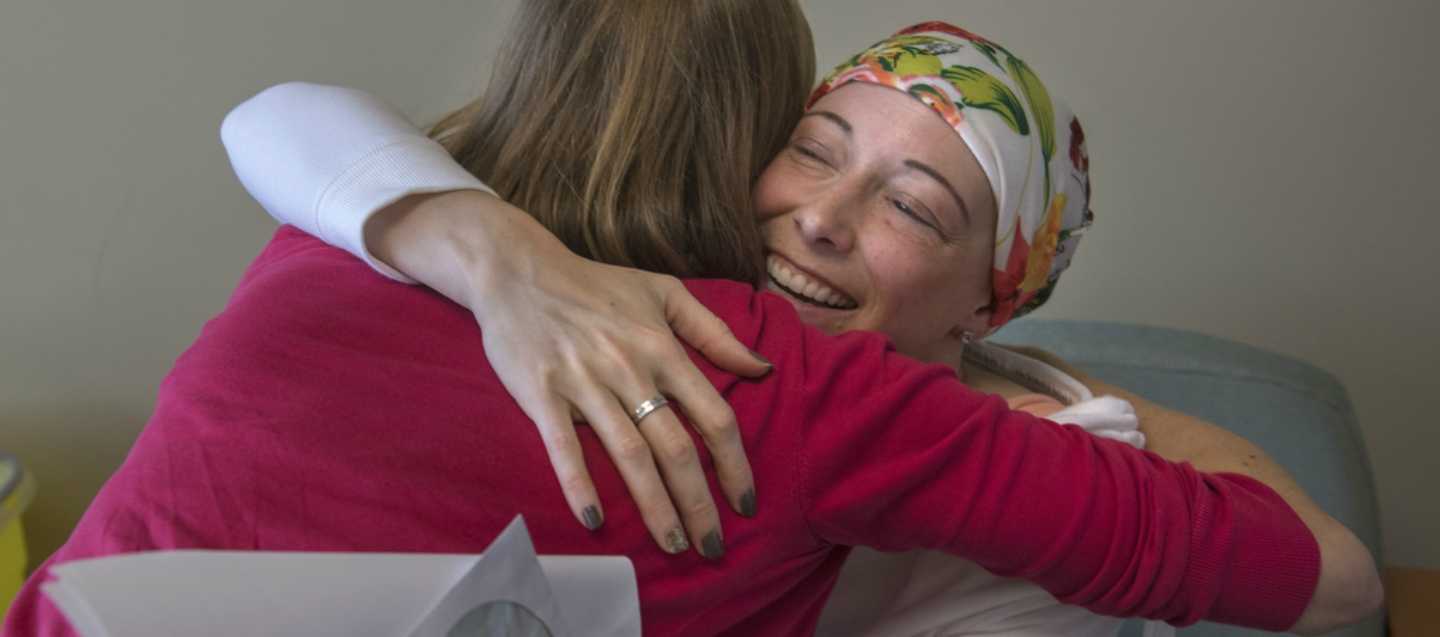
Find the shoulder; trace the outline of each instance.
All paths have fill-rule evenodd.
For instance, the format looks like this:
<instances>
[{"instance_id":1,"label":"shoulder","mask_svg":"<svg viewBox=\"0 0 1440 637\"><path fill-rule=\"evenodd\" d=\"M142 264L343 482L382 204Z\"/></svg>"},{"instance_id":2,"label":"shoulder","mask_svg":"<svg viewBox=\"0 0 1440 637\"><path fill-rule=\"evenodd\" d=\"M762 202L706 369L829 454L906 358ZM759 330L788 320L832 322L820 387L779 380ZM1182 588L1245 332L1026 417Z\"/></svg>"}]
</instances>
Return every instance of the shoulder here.
<instances>
[{"instance_id":1,"label":"shoulder","mask_svg":"<svg viewBox=\"0 0 1440 637\"><path fill-rule=\"evenodd\" d=\"M362 265L357 271L362 271L363 265L345 252L291 225L282 225L247 268L238 288L243 289L259 278L275 276L299 277L308 273L317 275L321 270L337 274L344 272L348 266Z\"/></svg>"},{"instance_id":2,"label":"shoulder","mask_svg":"<svg viewBox=\"0 0 1440 637\"><path fill-rule=\"evenodd\" d=\"M471 336L477 331L467 311L427 289L395 282L380 276L355 257L291 226L282 226L249 266L222 311L209 321L189 353L219 349L256 352L285 349L292 358L303 352L319 359L323 350L332 358L339 358L342 352L352 354L386 348L414 347L421 336L454 340L457 335Z\"/></svg>"},{"instance_id":3,"label":"shoulder","mask_svg":"<svg viewBox=\"0 0 1440 637\"><path fill-rule=\"evenodd\" d=\"M798 316L788 302L773 294L767 293L751 285L727 279L683 279L683 283L693 296L709 309L728 321L732 318L751 321L768 319L780 322L792 321L798 324Z\"/></svg>"}]
</instances>

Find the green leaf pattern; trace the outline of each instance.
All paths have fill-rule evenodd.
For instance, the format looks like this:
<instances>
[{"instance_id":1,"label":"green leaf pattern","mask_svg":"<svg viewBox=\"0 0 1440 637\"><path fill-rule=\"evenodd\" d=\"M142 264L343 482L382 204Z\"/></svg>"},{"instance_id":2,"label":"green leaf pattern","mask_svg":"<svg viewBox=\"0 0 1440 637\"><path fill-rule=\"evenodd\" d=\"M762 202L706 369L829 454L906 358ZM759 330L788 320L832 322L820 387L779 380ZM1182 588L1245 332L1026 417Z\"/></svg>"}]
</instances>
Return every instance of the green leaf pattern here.
<instances>
[{"instance_id":1,"label":"green leaf pattern","mask_svg":"<svg viewBox=\"0 0 1440 637\"><path fill-rule=\"evenodd\" d=\"M1042 154L1044 159L1046 184L1045 193L1051 192L1050 161L1055 154L1056 136L1054 117L1054 107L1049 92L1030 67L1025 63L1007 52L1006 57L1006 64L1012 78L1016 80L1032 110L1040 136Z\"/></svg>"},{"instance_id":2,"label":"green leaf pattern","mask_svg":"<svg viewBox=\"0 0 1440 637\"><path fill-rule=\"evenodd\" d=\"M955 65L941 70L941 76L957 88L962 97L964 106L992 111L1002 117L1012 130L1023 136L1029 134L1030 127L1023 104L1010 88L997 78L977 68Z\"/></svg>"}]
</instances>

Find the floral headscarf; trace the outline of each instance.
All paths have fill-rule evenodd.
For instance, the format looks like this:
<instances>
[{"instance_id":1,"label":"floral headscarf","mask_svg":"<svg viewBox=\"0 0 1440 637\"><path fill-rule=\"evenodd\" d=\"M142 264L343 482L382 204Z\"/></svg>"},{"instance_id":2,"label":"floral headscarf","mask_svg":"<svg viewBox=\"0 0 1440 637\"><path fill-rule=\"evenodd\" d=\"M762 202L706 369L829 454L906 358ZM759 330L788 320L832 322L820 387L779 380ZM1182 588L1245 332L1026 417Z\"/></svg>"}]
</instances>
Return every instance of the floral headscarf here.
<instances>
[{"instance_id":1,"label":"floral headscarf","mask_svg":"<svg viewBox=\"0 0 1440 637\"><path fill-rule=\"evenodd\" d=\"M929 22L909 27L858 54L832 71L810 97L809 106L834 90L853 81L877 84L903 91L931 108L955 129L982 167L997 201L998 218L993 269L993 299L992 330L1044 304L1073 256L1081 233L1094 219L1089 209L1089 162L1080 123L1063 103L1053 99L1029 66L998 44L947 23Z\"/></svg>"}]
</instances>

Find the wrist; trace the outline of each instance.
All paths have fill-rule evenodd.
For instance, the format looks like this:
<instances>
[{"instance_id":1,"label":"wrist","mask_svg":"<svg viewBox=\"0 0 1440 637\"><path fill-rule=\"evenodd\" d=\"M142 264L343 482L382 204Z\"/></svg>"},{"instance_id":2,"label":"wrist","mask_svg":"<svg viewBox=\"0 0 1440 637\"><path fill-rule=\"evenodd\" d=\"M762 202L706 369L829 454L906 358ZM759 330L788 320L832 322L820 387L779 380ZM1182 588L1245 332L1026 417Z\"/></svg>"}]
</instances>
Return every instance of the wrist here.
<instances>
[{"instance_id":1,"label":"wrist","mask_svg":"<svg viewBox=\"0 0 1440 637\"><path fill-rule=\"evenodd\" d=\"M511 211L518 212L494 195L478 190L457 190L444 192L411 195L396 201L373 215L363 228L366 247L378 260L468 308L473 305L472 289L500 276L496 270L504 265L506 256L506 227L515 223Z\"/></svg>"}]
</instances>

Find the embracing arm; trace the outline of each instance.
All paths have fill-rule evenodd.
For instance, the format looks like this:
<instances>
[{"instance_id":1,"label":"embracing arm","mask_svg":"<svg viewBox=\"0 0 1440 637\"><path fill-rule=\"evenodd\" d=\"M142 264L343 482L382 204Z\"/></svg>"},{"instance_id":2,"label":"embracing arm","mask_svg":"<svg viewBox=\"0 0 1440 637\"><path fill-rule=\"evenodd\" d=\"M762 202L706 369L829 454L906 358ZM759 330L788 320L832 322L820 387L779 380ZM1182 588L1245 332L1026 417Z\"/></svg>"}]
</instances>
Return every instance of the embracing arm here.
<instances>
[{"instance_id":1,"label":"embracing arm","mask_svg":"<svg viewBox=\"0 0 1440 637\"><path fill-rule=\"evenodd\" d=\"M390 278L407 282L414 281L373 254L366 240L366 225L373 217L404 196L462 190L494 194L490 188L454 162L444 148L418 131L410 122L374 96L354 89L301 82L290 82L268 88L235 107L222 122L221 138L237 176L248 192L280 223L293 225L330 244L350 252Z\"/></svg>"},{"instance_id":2,"label":"embracing arm","mask_svg":"<svg viewBox=\"0 0 1440 637\"><path fill-rule=\"evenodd\" d=\"M852 350L832 359L817 345L803 352L815 375L826 380L827 390L802 408L819 412L805 439L799 442L812 531L830 543L871 545L882 550L941 549L972 560L998 575L1032 580L1064 603L1081 605L1102 614L1154 618L1182 625L1205 619L1276 630L1292 627L1312 596L1320 570L1318 546L1305 524L1273 490L1246 476L1206 473L1114 441L1099 439L1075 427L1061 427L1009 409L1001 398L981 395L960 385L951 370L936 366L917 369L896 355ZM780 357L778 370L789 370L793 359Z\"/></svg>"},{"instance_id":3,"label":"embracing arm","mask_svg":"<svg viewBox=\"0 0 1440 637\"><path fill-rule=\"evenodd\" d=\"M1362 619L1377 610L1383 602L1383 587L1372 555L1352 532L1326 513L1305 493L1291 476L1255 444L1227 430L1202 420L1152 403L1128 391L1093 378L1050 353L1034 348L1015 348L1067 372L1099 394L1110 394L1129 401L1135 408L1147 442L1146 449L1170 460L1188 462L1201 471L1244 475L1255 479L1275 490L1293 509L1314 535L1320 547L1321 559L1320 579L1310 604L1291 631L1303 634L1316 634Z\"/></svg>"},{"instance_id":4,"label":"embracing arm","mask_svg":"<svg viewBox=\"0 0 1440 637\"><path fill-rule=\"evenodd\" d=\"M385 103L362 91L293 81L267 89L234 109L223 122L221 135L239 180L272 216L352 253L392 279L425 284L474 312L483 329L487 356L511 394L540 429L562 489L578 521L593 529L603 522L603 513L578 445L573 419L588 421L609 449L657 542L669 552L717 546L719 517L693 443L673 410L657 410L639 427L630 421L629 409L662 392L682 405L714 458L719 482L732 507L748 516L756 510L753 480L732 411L685 354L677 334L718 366L744 376L763 375L770 367L732 337L726 325L702 306L672 277L608 266L579 258L528 215L505 202Z\"/></svg>"}]
</instances>

